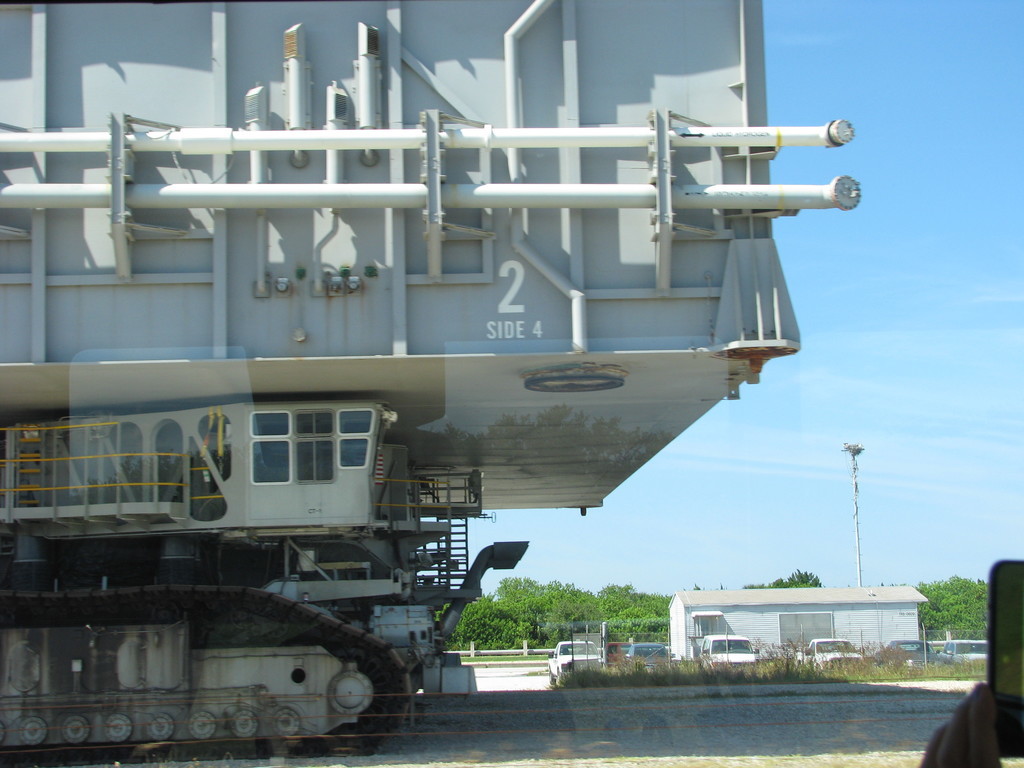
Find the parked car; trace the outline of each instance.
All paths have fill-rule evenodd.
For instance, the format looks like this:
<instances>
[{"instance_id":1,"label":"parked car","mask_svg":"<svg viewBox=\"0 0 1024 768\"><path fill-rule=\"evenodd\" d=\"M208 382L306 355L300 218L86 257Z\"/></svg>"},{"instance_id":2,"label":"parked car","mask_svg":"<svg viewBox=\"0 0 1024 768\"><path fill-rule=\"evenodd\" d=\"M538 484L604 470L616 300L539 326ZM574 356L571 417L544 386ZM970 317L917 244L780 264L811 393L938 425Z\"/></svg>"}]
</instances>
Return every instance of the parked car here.
<instances>
[{"instance_id":1,"label":"parked car","mask_svg":"<svg viewBox=\"0 0 1024 768\"><path fill-rule=\"evenodd\" d=\"M605 647L606 655L606 662L609 664L617 664L625 660L624 651L632 644L628 642L608 642Z\"/></svg>"},{"instance_id":2,"label":"parked car","mask_svg":"<svg viewBox=\"0 0 1024 768\"><path fill-rule=\"evenodd\" d=\"M748 638L736 635L707 635L702 639L698 658L701 663L708 664L713 666L727 664L744 664L757 662L757 654Z\"/></svg>"},{"instance_id":3,"label":"parked car","mask_svg":"<svg viewBox=\"0 0 1024 768\"><path fill-rule=\"evenodd\" d=\"M637 664L642 664L647 668L652 668L664 664L670 663L671 659L666 645L659 643L634 643L626 647L623 654L625 661Z\"/></svg>"},{"instance_id":4,"label":"parked car","mask_svg":"<svg viewBox=\"0 0 1024 768\"><path fill-rule=\"evenodd\" d=\"M987 641L981 640L952 640L945 643L940 653L952 663L981 660L987 659L988 647Z\"/></svg>"},{"instance_id":5,"label":"parked car","mask_svg":"<svg viewBox=\"0 0 1024 768\"><path fill-rule=\"evenodd\" d=\"M864 657L848 640L833 638L811 639L806 649L798 654L798 661L806 663L812 663L820 667L844 663Z\"/></svg>"},{"instance_id":6,"label":"parked car","mask_svg":"<svg viewBox=\"0 0 1024 768\"><path fill-rule=\"evenodd\" d=\"M549 653L548 665L550 682L554 683L568 672L582 668L599 667L604 663L599 649L595 643L588 641L564 641L558 643L553 651Z\"/></svg>"},{"instance_id":7,"label":"parked car","mask_svg":"<svg viewBox=\"0 0 1024 768\"><path fill-rule=\"evenodd\" d=\"M875 655L876 662L880 664L893 663L904 663L912 667L924 666L932 664L950 664L949 658L945 655L936 651L926 642L919 640L892 640Z\"/></svg>"}]
</instances>

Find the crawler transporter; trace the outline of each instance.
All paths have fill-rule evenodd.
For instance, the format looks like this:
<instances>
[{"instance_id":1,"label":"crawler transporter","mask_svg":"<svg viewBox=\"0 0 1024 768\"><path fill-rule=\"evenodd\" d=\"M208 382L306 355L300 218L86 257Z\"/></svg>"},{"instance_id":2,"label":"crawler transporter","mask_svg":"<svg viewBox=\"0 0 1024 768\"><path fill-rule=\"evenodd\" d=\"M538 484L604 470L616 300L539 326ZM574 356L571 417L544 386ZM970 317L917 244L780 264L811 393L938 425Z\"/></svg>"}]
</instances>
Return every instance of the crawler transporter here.
<instances>
[{"instance_id":1,"label":"crawler transporter","mask_svg":"<svg viewBox=\"0 0 1024 768\"><path fill-rule=\"evenodd\" d=\"M660 2L644 0L367 0L360 2L66 3L0 6L0 367L0 747L26 761L89 759L108 747L158 744L207 746L347 744L364 750L400 727L417 692L469 694L476 683L447 642L488 569L513 569L527 550L527 542L468 543L471 526L494 510L591 508L719 401L736 399L770 361L798 352L800 337L772 234L775 220L809 208L850 210L860 201L857 181L831 173L816 184L770 184L768 166L780 150L834 155L854 134L844 119L808 128L767 124L759 0Z\"/></svg>"}]
</instances>

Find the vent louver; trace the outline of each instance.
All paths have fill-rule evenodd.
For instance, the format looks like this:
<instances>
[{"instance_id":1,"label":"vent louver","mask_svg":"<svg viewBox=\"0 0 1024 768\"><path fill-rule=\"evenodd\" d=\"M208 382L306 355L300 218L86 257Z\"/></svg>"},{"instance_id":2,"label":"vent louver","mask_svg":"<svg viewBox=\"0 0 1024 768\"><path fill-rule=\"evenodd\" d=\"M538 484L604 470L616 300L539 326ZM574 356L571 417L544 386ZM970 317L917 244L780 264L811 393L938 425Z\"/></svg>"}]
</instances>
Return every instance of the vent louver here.
<instances>
[{"instance_id":1,"label":"vent louver","mask_svg":"<svg viewBox=\"0 0 1024 768\"><path fill-rule=\"evenodd\" d=\"M346 94L340 91L334 93L333 101L333 119L342 120L344 121L348 119L349 109L349 100Z\"/></svg>"},{"instance_id":2,"label":"vent louver","mask_svg":"<svg viewBox=\"0 0 1024 768\"><path fill-rule=\"evenodd\" d=\"M366 51L369 55L378 56L380 55L379 35L379 31L377 27L367 26Z\"/></svg>"},{"instance_id":3,"label":"vent louver","mask_svg":"<svg viewBox=\"0 0 1024 768\"><path fill-rule=\"evenodd\" d=\"M284 37L284 59L296 58L300 58L304 56L301 25L298 24L286 30Z\"/></svg>"},{"instance_id":4,"label":"vent louver","mask_svg":"<svg viewBox=\"0 0 1024 768\"><path fill-rule=\"evenodd\" d=\"M244 119L247 124L266 122L266 107L264 95L264 88L260 85L249 90L246 94L244 102Z\"/></svg>"}]
</instances>

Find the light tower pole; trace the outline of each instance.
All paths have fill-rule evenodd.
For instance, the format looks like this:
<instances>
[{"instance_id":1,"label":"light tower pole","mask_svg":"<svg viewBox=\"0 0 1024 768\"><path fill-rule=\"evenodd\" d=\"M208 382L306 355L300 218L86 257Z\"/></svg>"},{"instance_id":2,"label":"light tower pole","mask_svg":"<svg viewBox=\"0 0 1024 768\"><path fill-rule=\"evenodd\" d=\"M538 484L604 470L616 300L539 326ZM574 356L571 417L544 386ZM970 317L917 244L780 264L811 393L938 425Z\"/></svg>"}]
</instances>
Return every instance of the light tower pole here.
<instances>
[{"instance_id":1,"label":"light tower pole","mask_svg":"<svg viewBox=\"0 0 1024 768\"><path fill-rule=\"evenodd\" d=\"M865 449L862 445L854 443L845 443L842 450L850 454L852 482L853 486L853 505L854 511L853 515L855 532L855 544L856 558L857 580L858 587L862 587L862 576L859 529L858 486L857 474L858 470L857 457Z\"/></svg>"}]
</instances>

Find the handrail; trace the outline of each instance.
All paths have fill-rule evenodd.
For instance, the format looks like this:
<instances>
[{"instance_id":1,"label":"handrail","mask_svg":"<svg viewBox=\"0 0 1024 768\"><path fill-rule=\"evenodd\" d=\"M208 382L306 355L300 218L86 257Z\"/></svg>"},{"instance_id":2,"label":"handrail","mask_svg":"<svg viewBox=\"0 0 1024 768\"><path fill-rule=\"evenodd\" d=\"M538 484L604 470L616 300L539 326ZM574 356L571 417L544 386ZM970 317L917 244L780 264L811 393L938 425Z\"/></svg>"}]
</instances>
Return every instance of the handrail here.
<instances>
[{"instance_id":1,"label":"handrail","mask_svg":"<svg viewBox=\"0 0 1024 768\"><path fill-rule=\"evenodd\" d=\"M354 209L422 208L427 202L427 186L423 184L352 183L346 184L301 183L263 184L228 183L224 184L132 184L125 188L126 203L130 208L151 209L215 208L231 209L308 208ZM492 183L488 184L444 184L442 190L442 203L448 208L574 208L579 209L654 208L658 189L654 185L621 183L557 184ZM850 210L860 202L860 184L848 176L839 176L826 185L730 184L672 186L671 205L679 209L751 208L785 210L835 208ZM0 186L0 208L109 208L113 186L106 183L17 183Z\"/></svg>"},{"instance_id":2,"label":"handrail","mask_svg":"<svg viewBox=\"0 0 1024 768\"><path fill-rule=\"evenodd\" d=\"M148 486L177 487L185 488L188 484L166 481L140 481L136 482L89 484L62 486L43 486L0 488L0 493L19 493L62 490L74 490L98 488L114 488ZM70 506L65 504L59 504L55 506ZM205 497L192 497L196 499Z\"/></svg>"},{"instance_id":3,"label":"handrail","mask_svg":"<svg viewBox=\"0 0 1024 768\"><path fill-rule=\"evenodd\" d=\"M137 453L132 452L128 453L117 453L86 455L76 455L64 457L38 457L6 459L0 459L0 466L7 464L30 463L57 462L93 459L127 457L143 457L147 456L168 457L188 458L190 454L163 452L155 452Z\"/></svg>"},{"instance_id":4,"label":"handrail","mask_svg":"<svg viewBox=\"0 0 1024 768\"><path fill-rule=\"evenodd\" d=\"M420 149L426 139L426 132L420 128L362 130L358 129L239 130L205 127L125 134L125 148L133 152L180 152L187 155L231 154L243 151L280 151ZM445 149L510 149L647 147L655 137L651 127L622 127L534 128L456 127L448 126L438 133ZM673 147L757 147L810 146L833 147L848 143L854 136L853 127L845 120L836 120L819 127L781 126L673 128L668 135ZM106 131L29 132L0 132L0 152L108 152L112 135Z\"/></svg>"}]
</instances>

